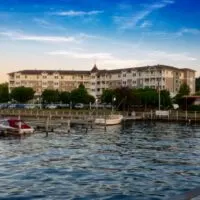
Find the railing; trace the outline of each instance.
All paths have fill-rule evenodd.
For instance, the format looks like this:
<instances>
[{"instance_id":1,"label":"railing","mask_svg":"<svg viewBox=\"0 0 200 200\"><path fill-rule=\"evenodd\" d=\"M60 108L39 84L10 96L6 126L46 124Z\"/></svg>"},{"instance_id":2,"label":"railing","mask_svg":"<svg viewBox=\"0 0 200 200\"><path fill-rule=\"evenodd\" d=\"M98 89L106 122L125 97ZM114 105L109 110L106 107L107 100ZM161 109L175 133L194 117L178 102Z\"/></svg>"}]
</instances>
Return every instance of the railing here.
<instances>
[{"instance_id":1,"label":"railing","mask_svg":"<svg viewBox=\"0 0 200 200\"><path fill-rule=\"evenodd\" d=\"M78 119L88 118L92 118L95 116L106 116L110 114L110 110L99 110L101 109L95 110L60 110L32 109L0 109L0 115L5 116L15 116L34 117L38 118L50 116L53 118L73 118L71 117ZM173 110L169 111L169 115L161 116L156 115L156 112L152 110L153 111L143 112L134 112L134 116L130 117L130 119L152 120L175 121L200 122L200 111L177 111ZM125 116L126 117L128 117L130 113L126 112L116 112L116 114L121 114Z\"/></svg>"},{"instance_id":2,"label":"railing","mask_svg":"<svg viewBox=\"0 0 200 200\"><path fill-rule=\"evenodd\" d=\"M107 109L106 111L102 110L49 110L31 109L0 109L0 115L8 117L16 116L31 117L40 118L45 117L49 117L49 115L52 119L55 118L66 118L83 119L94 118L94 116L103 116L108 115L110 114L110 110L108 111Z\"/></svg>"}]
</instances>

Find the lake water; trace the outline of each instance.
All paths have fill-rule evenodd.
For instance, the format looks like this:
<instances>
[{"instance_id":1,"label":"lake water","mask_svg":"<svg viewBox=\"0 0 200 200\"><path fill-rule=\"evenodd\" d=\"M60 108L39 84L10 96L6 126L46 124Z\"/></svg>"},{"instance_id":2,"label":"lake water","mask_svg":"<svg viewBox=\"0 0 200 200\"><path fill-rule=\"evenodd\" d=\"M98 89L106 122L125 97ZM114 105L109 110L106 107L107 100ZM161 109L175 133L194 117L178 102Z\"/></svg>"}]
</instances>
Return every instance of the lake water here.
<instances>
[{"instance_id":1,"label":"lake water","mask_svg":"<svg viewBox=\"0 0 200 200\"><path fill-rule=\"evenodd\" d=\"M0 138L0 199L74 199L78 200L95 199L109 200L112 199L155 199L171 199L176 195L200 186L200 126L193 126L176 124L158 123L154 124L148 123L139 122L126 124L124 128L118 126L108 127L106 134L102 128L91 130L87 133L77 127L71 134L58 134L52 133L46 138L44 133L38 133L29 137L12 139L4 138Z\"/></svg>"}]
</instances>

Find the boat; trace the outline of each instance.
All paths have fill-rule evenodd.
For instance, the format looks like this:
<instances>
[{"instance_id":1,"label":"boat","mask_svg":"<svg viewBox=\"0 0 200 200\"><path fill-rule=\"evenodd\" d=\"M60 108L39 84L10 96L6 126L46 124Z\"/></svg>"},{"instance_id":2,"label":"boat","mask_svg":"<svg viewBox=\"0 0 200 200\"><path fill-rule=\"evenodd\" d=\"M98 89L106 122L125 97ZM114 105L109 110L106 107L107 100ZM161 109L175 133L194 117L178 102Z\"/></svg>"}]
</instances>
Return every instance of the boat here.
<instances>
[{"instance_id":1,"label":"boat","mask_svg":"<svg viewBox=\"0 0 200 200\"><path fill-rule=\"evenodd\" d=\"M97 117L95 120L95 124L102 125L116 125L121 123L123 119L123 115L112 114L110 115L109 115L105 117Z\"/></svg>"},{"instance_id":2,"label":"boat","mask_svg":"<svg viewBox=\"0 0 200 200\"><path fill-rule=\"evenodd\" d=\"M0 133L3 134L10 135L8 134L13 135L17 135L30 134L34 132L34 129L23 121L24 120L18 119L14 119L10 118L12 119L0 119Z\"/></svg>"}]
</instances>

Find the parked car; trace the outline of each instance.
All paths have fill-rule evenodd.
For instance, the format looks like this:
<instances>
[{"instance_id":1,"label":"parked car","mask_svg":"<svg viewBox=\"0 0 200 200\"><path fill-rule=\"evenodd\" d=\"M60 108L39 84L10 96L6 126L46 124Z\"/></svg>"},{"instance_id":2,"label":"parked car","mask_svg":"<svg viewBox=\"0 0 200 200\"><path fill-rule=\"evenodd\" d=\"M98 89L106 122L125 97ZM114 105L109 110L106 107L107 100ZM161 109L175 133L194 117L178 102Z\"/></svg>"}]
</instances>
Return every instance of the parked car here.
<instances>
[{"instance_id":1,"label":"parked car","mask_svg":"<svg viewBox=\"0 0 200 200\"><path fill-rule=\"evenodd\" d=\"M25 104L25 108L28 109L32 109L36 108L36 105L32 104Z\"/></svg>"},{"instance_id":2,"label":"parked car","mask_svg":"<svg viewBox=\"0 0 200 200\"><path fill-rule=\"evenodd\" d=\"M25 108L25 104L17 104L16 103L15 108L21 109L24 109Z\"/></svg>"},{"instance_id":3,"label":"parked car","mask_svg":"<svg viewBox=\"0 0 200 200\"><path fill-rule=\"evenodd\" d=\"M8 108L9 105L6 103L2 103L4 104L0 104L0 108L3 109Z\"/></svg>"},{"instance_id":4,"label":"parked car","mask_svg":"<svg viewBox=\"0 0 200 200\"><path fill-rule=\"evenodd\" d=\"M76 103L78 104L75 104L74 108L79 109L80 109L84 108L84 104L80 103Z\"/></svg>"},{"instance_id":5,"label":"parked car","mask_svg":"<svg viewBox=\"0 0 200 200\"><path fill-rule=\"evenodd\" d=\"M71 106L68 104L58 104L57 107L61 109L64 108L69 108Z\"/></svg>"},{"instance_id":6,"label":"parked car","mask_svg":"<svg viewBox=\"0 0 200 200\"><path fill-rule=\"evenodd\" d=\"M45 108L50 109L56 109L57 107L57 105L53 104L47 104Z\"/></svg>"},{"instance_id":7,"label":"parked car","mask_svg":"<svg viewBox=\"0 0 200 200\"><path fill-rule=\"evenodd\" d=\"M11 104L7 107L11 109L16 108L16 104Z\"/></svg>"}]
</instances>

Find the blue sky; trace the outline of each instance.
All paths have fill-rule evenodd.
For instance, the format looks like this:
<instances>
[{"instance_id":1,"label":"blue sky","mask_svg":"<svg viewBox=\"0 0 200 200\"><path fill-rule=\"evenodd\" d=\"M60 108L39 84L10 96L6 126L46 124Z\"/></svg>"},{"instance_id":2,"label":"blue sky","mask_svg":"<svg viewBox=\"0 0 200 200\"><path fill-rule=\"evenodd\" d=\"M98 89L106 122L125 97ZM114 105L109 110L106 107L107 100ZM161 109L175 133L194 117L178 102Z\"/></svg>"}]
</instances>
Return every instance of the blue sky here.
<instances>
[{"instance_id":1,"label":"blue sky","mask_svg":"<svg viewBox=\"0 0 200 200\"><path fill-rule=\"evenodd\" d=\"M197 75L199 75L200 57L199 53L200 51L200 0L108 0L44 0L0 0L0 51L1 69L0 82L6 80L6 73L17 70L30 69L91 69L95 61L100 69L122 68L158 64L192 68L198 71Z\"/></svg>"}]
</instances>

